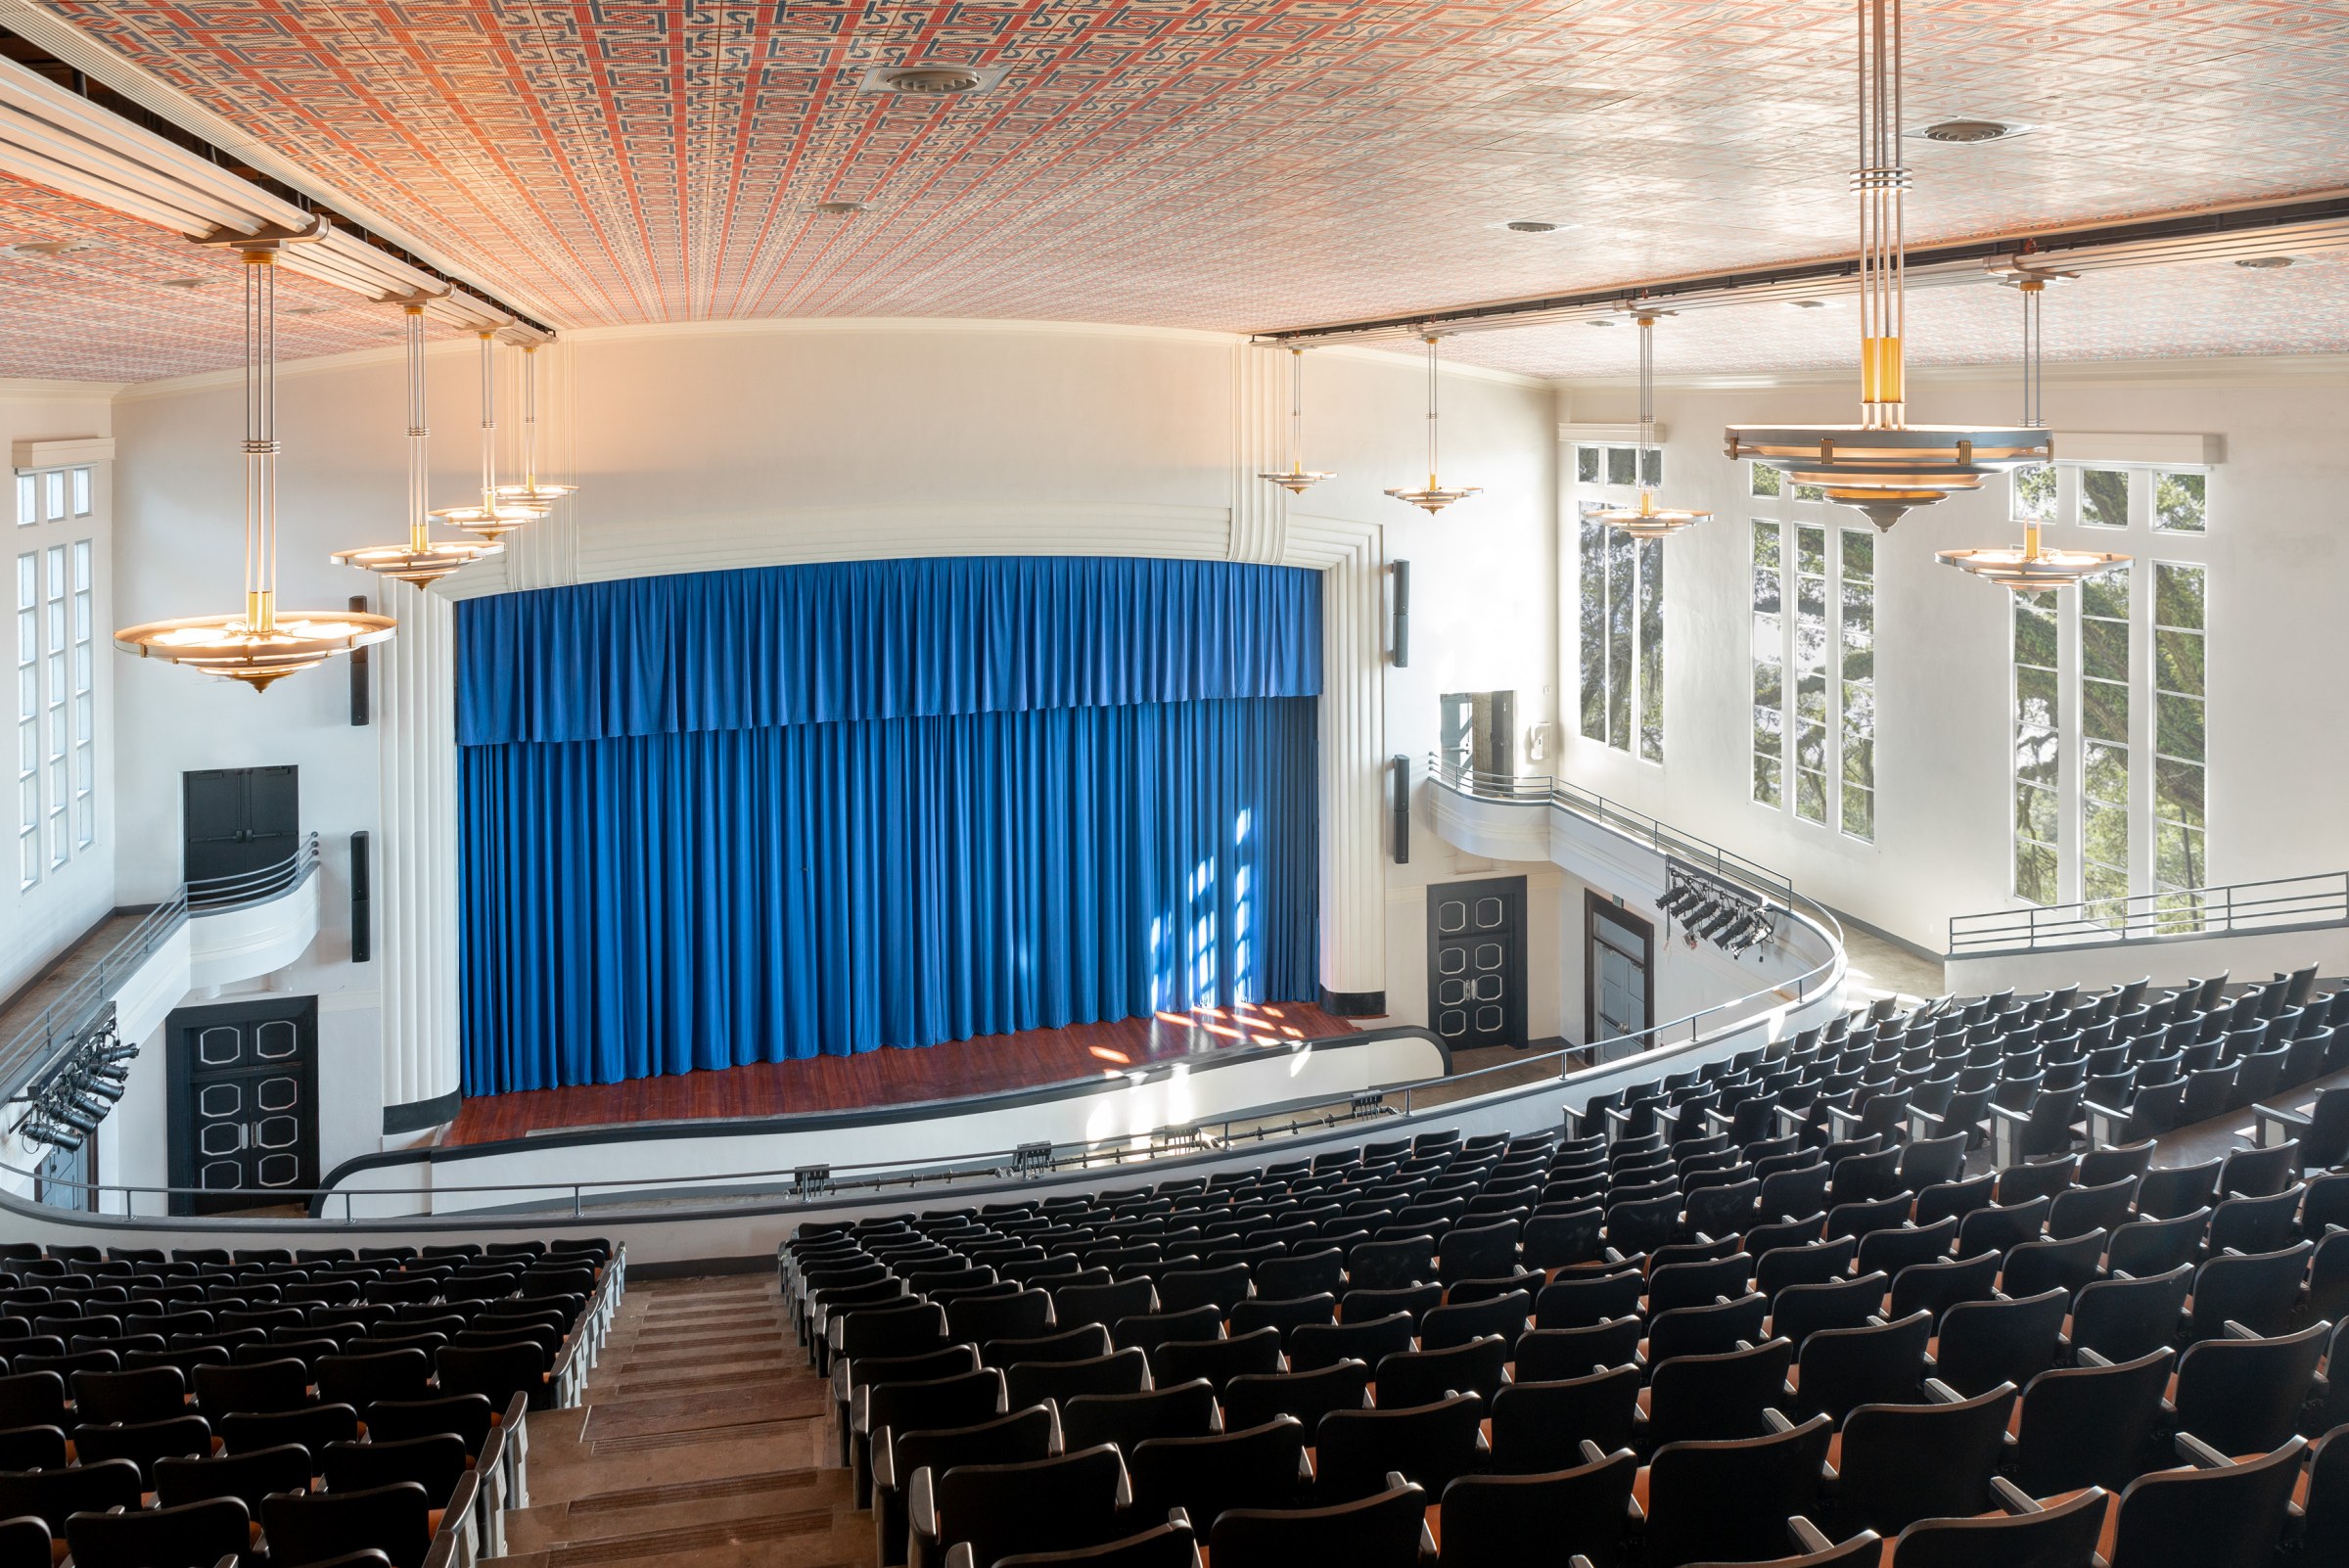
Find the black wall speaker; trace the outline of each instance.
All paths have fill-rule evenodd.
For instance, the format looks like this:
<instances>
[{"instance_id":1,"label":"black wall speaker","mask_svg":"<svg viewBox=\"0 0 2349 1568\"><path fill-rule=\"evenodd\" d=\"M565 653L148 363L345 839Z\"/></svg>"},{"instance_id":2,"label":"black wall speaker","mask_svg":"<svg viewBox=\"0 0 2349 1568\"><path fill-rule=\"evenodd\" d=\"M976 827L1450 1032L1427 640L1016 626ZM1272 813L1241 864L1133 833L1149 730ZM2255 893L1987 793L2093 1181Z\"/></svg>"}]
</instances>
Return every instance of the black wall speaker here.
<instances>
[{"instance_id":1,"label":"black wall speaker","mask_svg":"<svg viewBox=\"0 0 2349 1568\"><path fill-rule=\"evenodd\" d=\"M349 683L350 724L355 727L368 725L370 721L369 647L364 645L352 650L349 657ZM347 609L364 614L369 611L369 601L366 596L354 595L349 597Z\"/></svg>"},{"instance_id":2,"label":"black wall speaker","mask_svg":"<svg viewBox=\"0 0 2349 1568\"><path fill-rule=\"evenodd\" d=\"M1393 583L1392 662L1396 668L1407 668L1408 659L1410 565L1407 560L1397 560L1392 564Z\"/></svg>"},{"instance_id":3,"label":"black wall speaker","mask_svg":"<svg viewBox=\"0 0 2349 1568\"><path fill-rule=\"evenodd\" d=\"M372 954L371 879L371 839L368 831L357 831L350 835L350 855L351 922L350 956L353 963L369 962Z\"/></svg>"},{"instance_id":4,"label":"black wall speaker","mask_svg":"<svg viewBox=\"0 0 2349 1568\"><path fill-rule=\"evenodd\" d=\"M1397 754L1391 760L1391 832L1393 860L1399 864L1407 864L1409 859L1410 800L1411 790L1410 761L1407 755Z\"/></svg>"}]
</instances>

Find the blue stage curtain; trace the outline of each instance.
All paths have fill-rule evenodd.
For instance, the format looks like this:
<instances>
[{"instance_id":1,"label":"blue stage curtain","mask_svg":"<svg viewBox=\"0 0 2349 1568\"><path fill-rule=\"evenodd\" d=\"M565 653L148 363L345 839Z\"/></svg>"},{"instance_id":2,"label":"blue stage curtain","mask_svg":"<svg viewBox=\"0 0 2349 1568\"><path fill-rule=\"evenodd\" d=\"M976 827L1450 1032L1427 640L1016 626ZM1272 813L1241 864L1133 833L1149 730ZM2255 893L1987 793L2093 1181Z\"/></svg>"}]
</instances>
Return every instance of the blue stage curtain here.
<instances>
[{"instance_id":1,"label":"blue stage curtain","mask_svg":"<svg viewBox=\"0 0 2349 1568\"><path fill-rule=\"evenodd\" d=\"M1316 695L1320 688L1319 575L1294 569L1191 560L1007 557L867 561L655 576L487 597L459 603L458 740L461 745L572 740L855 719L1240 697Z\"/></svg>"},{"instance_id":2,"label":"blue stage curtain","mask_svg":"<svg viewBox=\"0 0 2349 1568\"><path fill-rule=\"evenodd\" d=\"M1318 581L1311 573L1212 563L1011 560L870 563L664 578L533 593L527 617L497 598L460 604L460 734L578 727L588 738L466 743L460 751L464 1091L481 1094L907 1045L1212 1004L1313 996L1315 988ZM716 671L725 692L691 697L673 680L618 685L599 674L568 685L567 655L609 633L614 601L663 629L675 670ZM1106 587L1133 632L1017 623L1020 657L996 661L985 681L957 662L988 636L930 613L944 603L987 618L1010 603L1075 611L1060 587L1084 580ZM799 622L795 646L749 643L731 611L706 623L678 605L740 607L756 596L722 578L828 577L769 589L766 606L833 593L831 614ZM851 720L688 724L685 715L750 717L862 707ZM588 606L585 631L560 615L568 595ZM476 668L496 647L504 669ZM1256 690L1199 697L1201 686Z\"/></svg>"}]
</instances>

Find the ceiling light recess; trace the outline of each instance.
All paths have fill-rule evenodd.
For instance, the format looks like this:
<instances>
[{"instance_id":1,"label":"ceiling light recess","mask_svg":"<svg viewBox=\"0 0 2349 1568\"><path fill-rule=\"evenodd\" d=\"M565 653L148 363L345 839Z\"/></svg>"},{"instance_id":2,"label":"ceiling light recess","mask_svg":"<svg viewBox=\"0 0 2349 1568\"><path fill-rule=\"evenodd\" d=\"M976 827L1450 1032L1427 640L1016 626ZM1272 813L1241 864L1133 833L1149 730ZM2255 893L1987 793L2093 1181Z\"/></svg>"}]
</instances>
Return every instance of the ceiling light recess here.
<instances>
[{"instance_id":1,"label":"ceiling light recess","mask_svg":"<svg viewBox=\"0 0 2349 1568\"><path fill-rule=\"evenodd\" d=\"M859 80L859 91L930 98L957 97L990 90L1001 83L1008 67L982 67L963 62L915 61L873 67Z\"/></svg>"},{"instance_id":2,"label":"ceiling light recess","mask_svg":"<svg viewBox=\"0 0 2349 1568\"><path fill-rule=\"evenodd\" d=\"M1855 427L1729 427L1726 433L1727 456L1763 460L1786 471L1795 483L1822 486L1828 500L1858 509L1881 530L1888 530L1911 509L1939 501L1953 491L1977 489L1991 474L2051 460L2051 440L2045 429L1911 426L1906 421L1904 369L1905 273L1903 200L1911 180L1899 149L1901 75L1901 0L1859 0L1859 114L1863 165L1852 178L1861 199L1860 296L1862 419Z\"/></svg>"},{"instance_id":3,"label":"ceiling light recess","mask_svg":"<svg viewBox=\"0 0 2349 1568\"><path fill-rule=\"evenodd\" d=\"M1420 489L1387 488L1384 493L1434 514L1454 503L1481 493L1479 486L1446 487L1440 484L1438 477L1439 393L1438 346L1441 334L1425 333L1428 397L1428 475L1426 486Z\"/></svg>"},{"instance_id":4,"label":"ceiling light recess","mask_svg":"<svg viewBox=\"0 0 2349 1568\"><path fill-rule=\"evenodd\" d=\"M245 683L258 692L286 675L314 667L333 656L391 638L396 626L391 618L348 611L279 613L276 604L277 522L275 406L275 241L243 251L246 317L245 556L246 605L242 615L182 618L137 625L115 632L116 646L123 652L183 665Z\"/></svg>"},{"instance_id":5,"label":"ceiling light recess","mask_svg":"<svg viewBox=\"0 0 2349 1568\"><path fill-rule=\"evenodd\" d=\"M2011 139L2026 133L2029 127L2013 122L1987 117L1966 115L1954 117L1929 124L1911 134L1918 139L1949 145L1975 145Z\"/></svg>"}]
</instances>

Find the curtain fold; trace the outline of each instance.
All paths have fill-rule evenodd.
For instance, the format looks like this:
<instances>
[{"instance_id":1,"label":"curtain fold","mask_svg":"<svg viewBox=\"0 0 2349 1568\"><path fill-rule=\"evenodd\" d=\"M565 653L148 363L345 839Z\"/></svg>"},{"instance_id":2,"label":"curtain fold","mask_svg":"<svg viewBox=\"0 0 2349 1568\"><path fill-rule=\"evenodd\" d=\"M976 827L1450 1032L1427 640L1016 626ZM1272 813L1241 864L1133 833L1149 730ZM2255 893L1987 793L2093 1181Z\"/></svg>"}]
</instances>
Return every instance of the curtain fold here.
<instances>
[{"instance_id":1,"label":"curtain fold","mask_svg":"<svg viewBox=\"0 0 2349 1568\"><path fill-rule=\"evenodd\" d=\"M1280 697L975 715L470 749L462 752L465 1092L484 1094L911 1044L1314 992L1314 702Z\"/></svg>"},{"instance_id":2,"label":"curtain fold","mask_svg":"<svg viewBox=\"0 0 2349 1568\"><path fill-rule=\"evenodd\" d=\"M459 605L460 921L464 1092L483 1094L717 1068L1315 993L1317 576L1300 571L1211 562L1006 558L865 562L637 579L471 601Z\"/></svg>"},{"instance_id":3,"label":"curtain fold","mask_svg":"<svg viewBox=\"0 0 2349 1568\"><path fill-rule=\"evenodd\" d=\"M493 596L458 604L458 737L461 745L571 740L884 717L1239 697L1315 695L1321 686L1317 575L1296 569L1194 560L998 557L850 562L634 578Z\"/></svg>"}]
</instances>

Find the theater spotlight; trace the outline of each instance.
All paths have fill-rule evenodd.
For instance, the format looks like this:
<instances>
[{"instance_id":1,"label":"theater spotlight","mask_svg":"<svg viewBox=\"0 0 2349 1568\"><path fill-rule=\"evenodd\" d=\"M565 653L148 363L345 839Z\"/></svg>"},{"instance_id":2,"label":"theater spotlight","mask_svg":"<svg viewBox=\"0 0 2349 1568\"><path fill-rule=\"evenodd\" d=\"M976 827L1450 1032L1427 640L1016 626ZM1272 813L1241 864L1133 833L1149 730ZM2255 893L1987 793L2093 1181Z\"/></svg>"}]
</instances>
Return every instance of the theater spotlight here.
<instances>
[{"instance_id":1,"label":"theater spotlight","mask_svg":"<svg viewBox=\"0 0 2349 1568\"><path fill-rule=\"evenodd\" d=\"M84 1140L80 1134L55 1125L45 1120L34 1118L28 1120L19 1130L30 1140L44 1143L68 1152L78 1149Z\"/></svg>"},{"instance_id":2,"label":"theater spotlight","mask_svg":"<svg viewBox=\"0 0 2349 1568\"><path fill-rule=\"evenodd\" d=\"M75 1096L96 1095L102 1097L111 1104L119 1101L125 1091L125 1085L119 1083L110 1082L93 1075L79 1080L72 1085Z\"/></svg>"}]
</instances>

